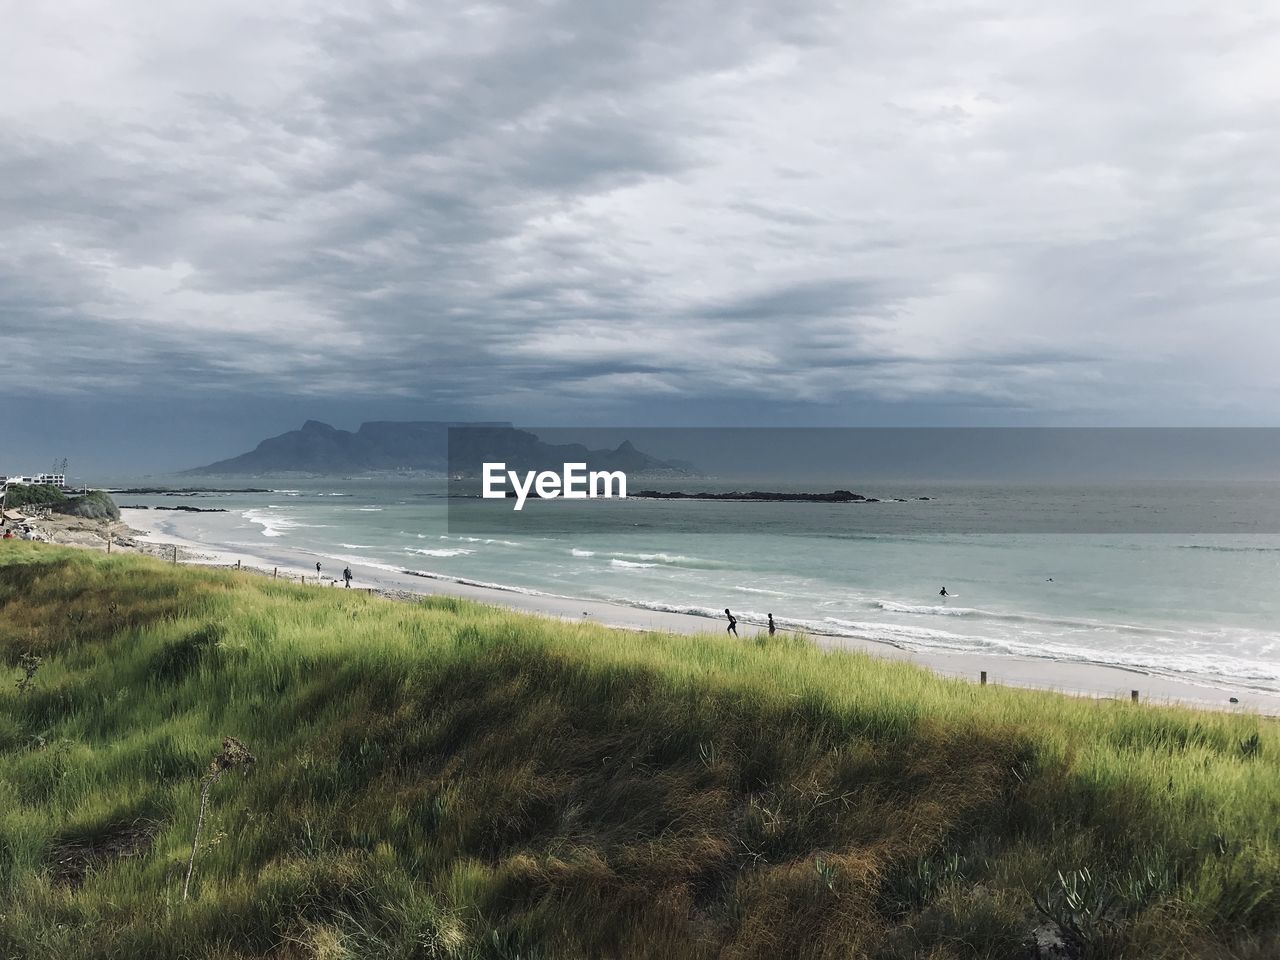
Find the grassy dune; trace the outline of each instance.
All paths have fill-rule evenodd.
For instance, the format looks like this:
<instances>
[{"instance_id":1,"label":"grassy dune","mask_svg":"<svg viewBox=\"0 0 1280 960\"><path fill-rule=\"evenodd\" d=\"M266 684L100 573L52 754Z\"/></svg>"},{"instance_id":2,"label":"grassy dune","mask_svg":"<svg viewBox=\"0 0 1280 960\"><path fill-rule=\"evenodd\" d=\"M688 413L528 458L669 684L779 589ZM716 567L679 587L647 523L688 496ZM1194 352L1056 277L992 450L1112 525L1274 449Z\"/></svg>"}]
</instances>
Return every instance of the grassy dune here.
<instances>
[{"instance_id":1,"label":"grassy dune","mask_svg":"<svg viewBox=\"0 0 1280 960\"><path fill-rule=\"evenodd\" d=\"M1021 958L1030 929L1052 916L1077 957L1280 957L1280 732L1272 721L964 685L900 664L822 653L794 637L768 643L620 632L530 618L444 598L403 605L352 592L18 543L0 544L0 658L8 670L0 694L0 956L68 960L93 957L468 958ZM240 739L258 758L246 776L233 769L212 785L189 901L181 897L203 777L226 735ZM21 655L43 658L22 691Z\"/></svg>"}]
</instances>

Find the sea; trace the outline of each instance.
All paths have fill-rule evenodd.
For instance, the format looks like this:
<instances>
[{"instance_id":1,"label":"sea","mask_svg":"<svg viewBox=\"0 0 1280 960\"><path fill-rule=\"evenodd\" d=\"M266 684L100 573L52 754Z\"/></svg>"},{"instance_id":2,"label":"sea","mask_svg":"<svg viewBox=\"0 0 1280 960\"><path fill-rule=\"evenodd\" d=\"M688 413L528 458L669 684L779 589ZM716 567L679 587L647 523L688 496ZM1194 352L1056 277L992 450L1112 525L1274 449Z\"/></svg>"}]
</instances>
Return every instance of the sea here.
<instances>
[{"instance_id":1,"label":"sea","mask_svg":"<svg viewBox=\"0 0 1280 960\"><path fill-rule=\"evenodd\" d=\"M722 618L726 606L744 623L763 623L770 612L781 628L890 643L908 650L980 653L1121 666L1214 687L1280 692L1280 535L1264 531L1280 526L1280 482L1225 482L1196 486L1105 487L1021 487L912 484L869 490L881 503L853 504L630 500L609 505L617 522L602 524L565 513L551 528L512 520L494 534L451 525L447 482L428 478L264 481L270 492L116 494L121 506L170 507L184 505L223 512L154 511L152 520L171 535L285 564L304 557L335 577L346 564L356 571L413 572L518 591L607 601L641 608ZM1130 522L1136 515L1178 519L1159 526ZM149 480L120 481L120 486L155 485Z\"/></svg>"}]
</instances>

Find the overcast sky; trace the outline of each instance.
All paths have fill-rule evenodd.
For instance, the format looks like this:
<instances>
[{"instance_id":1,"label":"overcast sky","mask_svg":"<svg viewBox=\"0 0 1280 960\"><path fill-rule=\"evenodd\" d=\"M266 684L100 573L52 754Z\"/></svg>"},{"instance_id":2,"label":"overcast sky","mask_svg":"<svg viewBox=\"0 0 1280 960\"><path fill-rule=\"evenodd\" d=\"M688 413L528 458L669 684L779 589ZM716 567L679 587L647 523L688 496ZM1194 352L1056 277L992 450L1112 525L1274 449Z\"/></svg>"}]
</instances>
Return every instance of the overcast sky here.
<instances>
[{"instance_id":1,"label":"overcast sky","mask_svg":"<svg viewBox=\"0 0 1280 960\"><path fill-rule=\"evenodd\" d=\"M459 2L0 0L0 395L8 413L0 438L0 471L44 469L49 455L106 463L108 449L157 467L224 457L312 416L349 428L368 418L497 417L523 422L1277 424L1280 420L1280 27L1274 3L828 2L823 0Z\"/></svg>"}]
</instances>

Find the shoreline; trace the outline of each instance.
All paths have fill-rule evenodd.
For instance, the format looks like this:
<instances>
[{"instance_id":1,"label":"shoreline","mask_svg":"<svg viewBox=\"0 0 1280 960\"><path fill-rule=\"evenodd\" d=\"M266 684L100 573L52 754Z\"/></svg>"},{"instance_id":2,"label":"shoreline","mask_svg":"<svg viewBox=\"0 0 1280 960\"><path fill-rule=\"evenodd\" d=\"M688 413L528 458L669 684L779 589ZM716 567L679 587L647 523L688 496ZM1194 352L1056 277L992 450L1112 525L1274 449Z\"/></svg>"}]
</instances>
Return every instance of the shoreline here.
<instances>
[{"instance_id":1,"label":"shoreline","mask_svg":"<svg viewBox=\"0 0 1280 960\"><path fill-rule=\"evenodd\" d=\"M1138 689L1141 702L1176 704L1200 708L1280 716L1280 694L1240 687L1214 687L1122 666L999 655L912 650L884 642L805 631L822 649L860 652L883 659L913 663L946 677L977 683L985 671L989 683L1101 699L1129 700L1131 690ZM609 602L547 594L499 584L468 581L443 575L410 572L388 566L352 563L357 588L408 601L418 596L446 595L571 622L589 621L615 629L710 635L724 630L724 622L693 614L661 611ZM122 520L145 553L167 559L173 546L179 547L178 562L248 569L271 577L273 569L289 579L315 583L314 562L333 561L326 555L294 550L274 550L266 543L261 551L233 550L197 542L160 528L163 517L150 515L151 511L122 509ZM744 642L764 631L740 618L740 631ZM334 577L321 576L321 582L344 589ZM331 574L341 569L330 565Z\"/></svg>"}]
</instances>

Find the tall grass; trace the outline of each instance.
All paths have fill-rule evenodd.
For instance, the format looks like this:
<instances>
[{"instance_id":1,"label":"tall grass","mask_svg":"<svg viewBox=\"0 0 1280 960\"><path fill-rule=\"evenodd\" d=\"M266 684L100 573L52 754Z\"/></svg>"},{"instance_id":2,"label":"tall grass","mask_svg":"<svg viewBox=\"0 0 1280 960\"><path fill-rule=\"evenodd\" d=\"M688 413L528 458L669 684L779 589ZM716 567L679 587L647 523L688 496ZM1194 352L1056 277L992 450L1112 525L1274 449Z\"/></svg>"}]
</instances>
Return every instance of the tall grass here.
<instances>
[{"instance_id":1,"label":"tall grass","mask_svg":"<svg viewBox=\"0 0 1280 960\"><path fill-rule=\"evenodd\" d=\"M718 637L630 633L532 618L445 598L404 605L350 592L287 585L247 574L170 567L151 561L7 542L0 547L0 657L13 679L0 684L0 955L38 958L309 957L1017 958L1036 923L1054 923L1085 957L1279 957L1280 945L1280 732L1255 717L1085 700L947 681L911 666L823 652L789 637L755 644ZM252 776L226 778L210 796L189 903L181 895L207 763L227 735L251 744L258 761ZM22 655L44 658L26 691L16 689Z\"/></svg>"}]
</instances>

